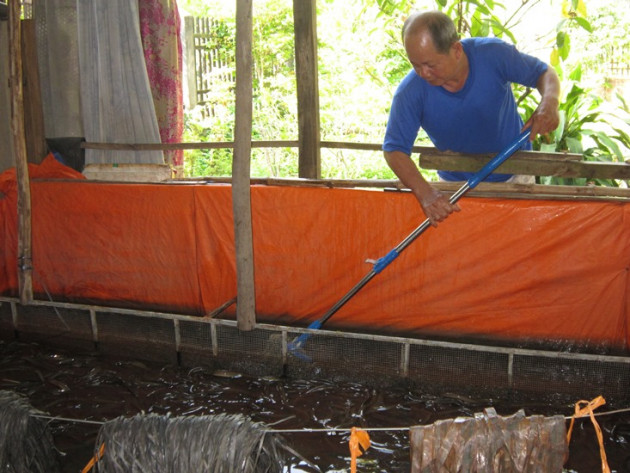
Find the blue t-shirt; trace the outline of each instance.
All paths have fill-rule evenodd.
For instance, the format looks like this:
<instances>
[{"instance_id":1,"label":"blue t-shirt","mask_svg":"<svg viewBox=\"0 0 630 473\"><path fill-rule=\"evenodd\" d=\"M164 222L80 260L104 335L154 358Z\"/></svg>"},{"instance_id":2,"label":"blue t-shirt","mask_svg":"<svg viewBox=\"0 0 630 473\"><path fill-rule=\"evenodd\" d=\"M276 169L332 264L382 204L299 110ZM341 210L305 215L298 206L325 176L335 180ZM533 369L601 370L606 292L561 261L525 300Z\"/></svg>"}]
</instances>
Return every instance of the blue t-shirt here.
<instances>
[{"instance_id":1,"label":"blue t-shirt","mask_svg":"<svg viewBox=\"0 0 630 473\"><path fill-rule=\"evenodd\" d=\"M409 155L421 126L438 150L475 154L498 153L512 142L520 132L523 122L519 115L510 83L516 83L535 88L539 77L547 70L547 65L535 57L521 53L512 45L496 38L468 38L461 41L469 62L469 73L464 87L453 94L440 86L431 86L412 69L399 85L393 98L383 146L383 151L401 151ZM473 173L437 171L443 180L467 181ZM511 176L506 174L492 174L485 180L498 182L507 180ZM532 149L528 141L524 149Z\"/></svg>"}]
</instances>

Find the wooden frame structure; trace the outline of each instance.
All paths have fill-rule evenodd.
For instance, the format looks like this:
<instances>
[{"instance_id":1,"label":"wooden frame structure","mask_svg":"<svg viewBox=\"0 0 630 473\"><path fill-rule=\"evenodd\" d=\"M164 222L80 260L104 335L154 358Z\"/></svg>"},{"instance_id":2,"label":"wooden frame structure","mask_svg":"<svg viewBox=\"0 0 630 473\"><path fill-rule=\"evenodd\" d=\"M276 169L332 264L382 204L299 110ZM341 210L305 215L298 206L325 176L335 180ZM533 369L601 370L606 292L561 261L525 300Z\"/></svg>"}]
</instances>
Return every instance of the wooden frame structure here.
<instances>
[{"instance_id":1,"label":"wooden frame structure","mask_svg":"<svg viewBox=\"0 0 630 473\"><path fill-rule=\"evenodd\" d=\"M238 283L238 320L240 330L251 330L255 325L255 304L253 251L251 227L250 183L263 183L336 187L388 187L401 190L403 186L397 181L322 181L320 155L321 147L380 151L380 144L357 144L320 141L317 62L316 0L294 0L295 43L298 101L299 140L295 141L251 142L252 102L252 0L236 0L237 4L237 94L235 143L186 143L142 145L132 144L83 143L82 148L120 150L152 150L234 148L233 178L227 179L211 179L216 182L229 180L233 185L233 206L235 225ZM20 0L11 0L9 4L12 111L12 133L16 158L18 181L19 246L18 250L20 293L20 302L27 304L32 301L31 258L31 216L25 123L20 8ZM501 171L521 174L630 180L630 165L623 163L598 163L581 161L581 156L558 153L541 153L519 152L501 167ZM492 195L496 197L537 198L585 198L630 200L630 189L620 188L521 185L515 184L481 184L471 195ZM299 147L299 180L277 179L258 180L250 178L250 156L252 147ZM421 154L420 166L430 169L473 171L478 169L488 160L489 156L465 156L438 152L433 148L415 147L413 151ZM454 185L439 183L435 186L446 191L455 190Z\"/></svg>"}]
</instances>

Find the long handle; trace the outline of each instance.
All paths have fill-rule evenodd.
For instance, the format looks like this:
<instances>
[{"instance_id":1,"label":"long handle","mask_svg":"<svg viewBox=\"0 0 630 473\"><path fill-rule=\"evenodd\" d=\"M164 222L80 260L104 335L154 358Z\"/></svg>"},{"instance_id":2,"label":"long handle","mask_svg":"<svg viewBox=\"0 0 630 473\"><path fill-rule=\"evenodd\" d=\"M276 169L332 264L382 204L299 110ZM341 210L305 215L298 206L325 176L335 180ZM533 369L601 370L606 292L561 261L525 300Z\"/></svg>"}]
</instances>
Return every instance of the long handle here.
<instances>
[{"instance_id":1,"label":"long handle","mask_svg":"<svg viewBox=\"0 0 630 473\"><path fill-rule=\"evenodd\" d=\"M374 265L371 271L364 276L357 284L334 305L319 319L311 323L307 328L312 329L318 329L340 309L360 290L375 276L385 269L392 261L398 257L401 252L421 235L430 225L430 220L428 218L393 249L383 257L379 258ZM455 204L467 191L475 187L489 175L515 152L520 149L530 136L530 129L525 129L515 140L477 172L459 189L453 194L449 200L451 204ZM298 348L308 339L311 334L305 333L295 339L291 346Z\"/></svg>"}]
</instances>

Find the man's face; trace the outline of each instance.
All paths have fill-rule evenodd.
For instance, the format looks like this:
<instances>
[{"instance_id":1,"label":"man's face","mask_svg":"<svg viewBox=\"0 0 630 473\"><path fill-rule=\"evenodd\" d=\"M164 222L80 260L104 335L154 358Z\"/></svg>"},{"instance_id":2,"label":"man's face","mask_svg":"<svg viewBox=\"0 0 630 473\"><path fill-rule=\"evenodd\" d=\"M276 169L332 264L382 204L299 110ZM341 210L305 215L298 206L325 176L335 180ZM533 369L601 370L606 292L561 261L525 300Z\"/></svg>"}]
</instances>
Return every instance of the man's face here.
<instances>
[{"instance_id":1,"label":"man's face","mask_svg":"<svg viewBox=\"0 0 630 473\"><path fill-rule=\"evenodd\" d=\"M457 54L457 47L460 43L455 43L449 50L448 54L441 54L437 52L428 33L421 32L407 36L404 43L408 58L416 73L430 84L434 86L442 86L456 78Z\"/></svg>"}]
</instances>

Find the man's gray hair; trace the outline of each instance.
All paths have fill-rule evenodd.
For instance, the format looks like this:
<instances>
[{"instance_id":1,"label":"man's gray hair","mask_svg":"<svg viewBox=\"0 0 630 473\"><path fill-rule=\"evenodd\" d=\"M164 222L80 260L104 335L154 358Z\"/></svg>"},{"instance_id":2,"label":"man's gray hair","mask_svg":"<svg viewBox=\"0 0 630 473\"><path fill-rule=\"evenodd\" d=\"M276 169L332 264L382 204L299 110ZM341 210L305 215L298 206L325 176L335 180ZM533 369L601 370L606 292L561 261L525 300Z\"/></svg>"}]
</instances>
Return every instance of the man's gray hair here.
<instances>
[{"instance_id":1,"label":"man's gray hair","mask_svg":"<svg viewBox=\"0 0 630 473\"><path fill-rule=\"evenodd\" d=\"M447 54L454 43L460 40L454 23L449 16L439 11L429 11L427 12L420 12L412 13L405 21L402 30L402 38L404 43L405 38L411 35L427 30L429 33L435 48L438 53L443 54Z\"/></svg>"}]
</instances>

